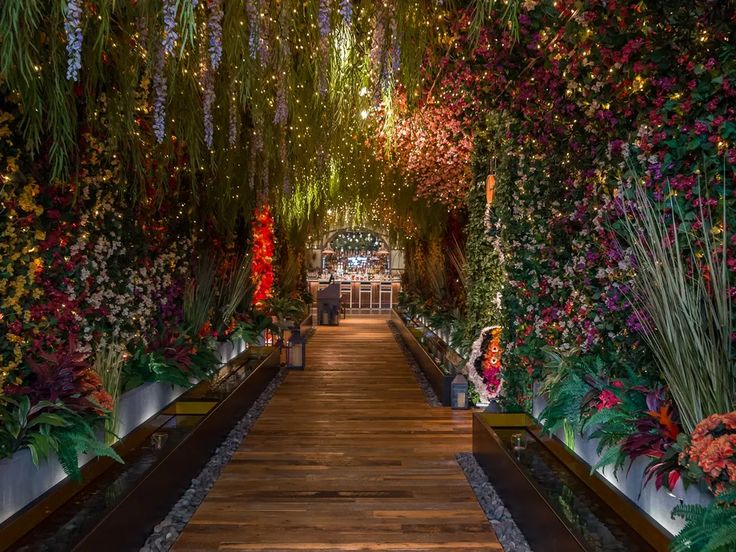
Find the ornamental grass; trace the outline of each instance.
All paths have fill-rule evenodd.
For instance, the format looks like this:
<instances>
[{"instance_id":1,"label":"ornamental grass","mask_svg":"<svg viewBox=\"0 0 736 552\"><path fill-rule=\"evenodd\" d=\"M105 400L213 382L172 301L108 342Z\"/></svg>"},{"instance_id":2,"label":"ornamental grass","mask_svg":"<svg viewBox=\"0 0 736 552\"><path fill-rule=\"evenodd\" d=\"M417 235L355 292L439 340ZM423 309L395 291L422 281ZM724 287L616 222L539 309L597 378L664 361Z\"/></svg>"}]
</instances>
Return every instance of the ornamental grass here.
<instances>
[{"instance_id":1,"label":"ornamental grass","mask_svg":"<svg viewBox=\"0 0 736 552\"><path fill-rule=\"evenodd\" d=\"M630 300L643 330L643 338L650 348L678 407L683 425L691 433L698 422L710 415L733 411L736 394L731 342L733 325L725 225L726 215L724 206L721 223L715 223L703 210L701 201L700 218L703 224L702 231L696 232L684 223L671 193L663 202L655 202L641 181L635 180L633 185L634 199L632 203L622 202L624 211L620 232L635 262L634 285Z\"/></svg>"}]
</instances>

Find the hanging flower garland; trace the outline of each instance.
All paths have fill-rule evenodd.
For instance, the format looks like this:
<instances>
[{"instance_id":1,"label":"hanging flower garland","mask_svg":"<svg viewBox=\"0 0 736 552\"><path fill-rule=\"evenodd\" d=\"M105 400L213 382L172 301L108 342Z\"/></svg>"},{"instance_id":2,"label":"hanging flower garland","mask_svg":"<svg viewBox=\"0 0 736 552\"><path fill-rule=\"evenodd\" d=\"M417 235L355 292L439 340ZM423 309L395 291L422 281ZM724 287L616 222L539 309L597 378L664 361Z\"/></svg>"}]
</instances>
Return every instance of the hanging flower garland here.
<instances>
[{"instance_id":1,"label":"hanging flower garland","mask_svg":"<svg viewBox=\"0 0 736 552\"><path fill-rule=\"evenodd\" d=\"M210 56L211 70L216 71L219 67L222 57L223 50L222 39L222 25L224 14L222 4L222 0L211 0L209 6L210 11L207 24L209 37L209 44L208 49Z\"/></svg>"},{"instance_id":2,"label":"hanging flower garland","mask_svg":"<svg viewBox=\"0 0 736 552\"><path fill-rule=\"evenodd\" d=\"M351 0L341 0L340 5L338 11L341 16L346 27L350 27L352 22L352 17L353 13Z\"/></svg>"},{"instance_id":3,"label":"hanging flower garland","mask_svg":"<svg viewBox=\"0 0 736 552\"><path fill-rule=\"evenodd\" d=\"M76 82L79 78L79 72L81 69L81 54L83 37L81 27L81 22L82 10L78 0L70 0L67 4L64 16L64 28L67 41L66 48L68 56L68 61L66 79Z\"/></svg>"},{"instance_id":4,"label":"hanging flower garland","mask_svg":"<svg viewBox=\"0 0 736 552\"><path fill-rule=\"evenodd\" d=\"M255 60L257 56L259 48L259 31L258 8L256 5L256 0L249 0L246 4L245 8L249 23L249 54L251 58Z\"/></svg>"},{"instance_id":5,"label":"hanging flower garland","mask_svg":"<svg viewBox=\"0 0 736 552\"><path fill-rule=\"evenodd\" d=\"M166 55L172 55L174 52L175 41L179 38L176 29L176 19L177 11L176 2L173 0L164 0L162 9L163 11L164 33L163 31L162 45Z\"/></svg>"},{"instance_id":6,"label":"hanging flower garland","mask_svg":"<svg viewBox=\"0 0 736 552\"><path fill-rule=\"evenodd\" d=\"M274 280L273 259L275 249L274 242L273 219L268 205L264 205L255 212L253 227L253 241L252 276L255 287L253 298L254 305L260 303L270 298L273 293Z\"/></svg>"},{"instance_id":7,"label":"hanging flower garland","mask_svg":"<svg viewBox=\"0 0 736 552\"><path fill-rule=\"evenodd\" d=\"M479 403L487 404L498 396L502 389L501 367L501 357L502 353L501 344L502 327L498 326L491 326L483 329L480 335L473 344L470 358L466 366L469 381L473 383L479 395Z\"/></svg>"},{"instance_id":8,"label":"hanging flower garland","mask_svg":"<svg viewBox=\"0 0 736 552\"><path fill-rule=\"evenodd\" d=\"M205 66L203 78L203 108L205 143L208 149L213 149L214 128L212 110L215 100L214 79L213 68Z\"/></svg>"},{"instance_id":9,"label":"hanging flower garland","mask_svg":"<svg viewBox=\"0 0 736 552\"><path fill-rule=\"evenodd\" d=\"M164 139L165 135L166 100L167 94L167 80L165 74L166 55L164 47L160 47L158 53L153 76L154 92L153 129L155 137L158 143L162 143Z\"/></svg>"}]
</instances>

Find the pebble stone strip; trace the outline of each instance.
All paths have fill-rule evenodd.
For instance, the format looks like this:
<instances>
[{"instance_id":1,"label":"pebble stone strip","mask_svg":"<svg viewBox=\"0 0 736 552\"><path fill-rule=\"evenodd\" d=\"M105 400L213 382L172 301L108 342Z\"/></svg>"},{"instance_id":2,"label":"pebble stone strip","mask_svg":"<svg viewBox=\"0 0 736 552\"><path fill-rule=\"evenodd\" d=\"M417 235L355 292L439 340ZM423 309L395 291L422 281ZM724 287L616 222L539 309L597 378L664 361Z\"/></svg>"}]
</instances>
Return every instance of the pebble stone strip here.
<instances>
[{"instance_id":1,"label":"pebble stone strip","mask_svg":"<svg viewBox=\"0 0 736 552\"><path fill-rule=\"evenodd\" d=\"M426 401L430 406L437 407L442 406L434 390L425 375L419 367L413 355L404 342L394 321L390 320L387 323L396 341L400 347L420 387L424 394Z\"/></svg>"},{"instance_id":2,"label":"pebble stone strip","mask_svg":"<svg viewBox=\"0 0 736 552\"><path fill-rule=\"evenodd\" d=\"M189 488L162 521L154 527L153 531L139 552L164 552L169 550L206 496L218 478L223 468L230 460L276 391L287 375L288 369L283 368L274 378L244 416L230 432L227 437L217 449L202 471L193 479Z\"/></svg>"},{"instance_id":3,"label":"pebble stone strip","mask_svg":"<svg viewBox=\"0 0 736 552\"><path fill-rule=\"evenodd\" d=\"M477 498L489 522L492 526L500 543L506 552L532 552L524 536L516 524L508 510L488 479L484 471L471 453L458 453L456 458Z\"/></svg>"}]
</instances>

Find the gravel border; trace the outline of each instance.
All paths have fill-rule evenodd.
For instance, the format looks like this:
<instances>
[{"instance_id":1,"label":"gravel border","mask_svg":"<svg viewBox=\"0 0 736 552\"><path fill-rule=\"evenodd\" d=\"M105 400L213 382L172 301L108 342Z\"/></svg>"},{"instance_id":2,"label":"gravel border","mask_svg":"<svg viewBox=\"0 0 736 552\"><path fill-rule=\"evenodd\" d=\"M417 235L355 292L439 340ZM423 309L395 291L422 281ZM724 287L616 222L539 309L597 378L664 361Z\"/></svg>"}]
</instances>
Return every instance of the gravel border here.
<instances>
[{"instance_id":1,"label":"gravel border","mask_svg":"<svg viewBox=\"0 0 736 552\"><path fill-rule=\"evenodd\" d=\"M488 479L485 473L474 457L472 453L458 453L456 458L489 522L492 526L500 543L506 552L532 552L523 534L517 526L510 513Z\"/></svg>"},{"instance_id":2,"label":"gravel border","mask_svg":"<svg viewBox=\"0 0 736 552\"><path fill-rule=\"evenodd\" d=\"M139 552L165 552L171 548L183 530L218 478L223 468L230 460L288 373L288 369L282 368L251 407L246 414L234 427L199 474L193 479L189 488L174 506L166 517L157 525Z\"/></svg>"},{"instance_id":3,"label":"gravel border","mask_svg":"<svg viewBox=\"0 0 736 552\"><path fill-rule=\"evenodd\" d=\"M401 349L407 362L413 373L425 397L426 402L431 406L436 407L441 407L442 405L435 392L425 375L419 367L413 355L406 345L401 336L396 324L393 320L388 320L387 324L394 338Z\"/></svg>"}]
</instances>

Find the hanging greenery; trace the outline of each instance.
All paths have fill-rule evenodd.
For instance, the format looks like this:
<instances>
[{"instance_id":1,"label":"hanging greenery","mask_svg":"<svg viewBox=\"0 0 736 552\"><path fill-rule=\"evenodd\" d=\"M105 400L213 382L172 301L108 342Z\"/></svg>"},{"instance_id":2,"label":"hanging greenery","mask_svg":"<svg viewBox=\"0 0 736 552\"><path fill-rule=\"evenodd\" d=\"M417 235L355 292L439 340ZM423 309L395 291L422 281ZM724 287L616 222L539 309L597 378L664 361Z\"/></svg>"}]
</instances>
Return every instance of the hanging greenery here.
<instances>
[{"instance_id":1,"label":"hanging greenery","mask_svg":"<svg viewBox=\"0 0 736 552\"><path fill-rule=\"evenodd\" d=\"M0 5L0 94L13 96L22 103L21 127L28 148L48 169L51 180L67 184L76 170L81 129L90 129L105 135L127 176L125 193L135 201L165 198L176 187L205 207L225 198L234 206L221 224L232 226L239 212L250 211L257 188L266 189L277 209L304 228L329 206L357 207L366 216L374 199L406 176L391 176L377 163L367 139L372 118L382 104L389 104L398 86L412 99L424 79L420 69L426 50L447 35L434 30L444 23L448 7L429 0L403 1L387 8L371 0L313 0L180 2L175 0L136 2L54 0L49 7L37 1L11 0ZM104 126L99 115L103 109L108 115Z\"/></svg>"}]
</instances>

